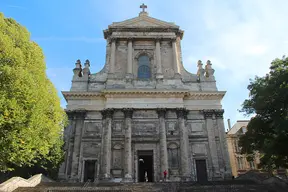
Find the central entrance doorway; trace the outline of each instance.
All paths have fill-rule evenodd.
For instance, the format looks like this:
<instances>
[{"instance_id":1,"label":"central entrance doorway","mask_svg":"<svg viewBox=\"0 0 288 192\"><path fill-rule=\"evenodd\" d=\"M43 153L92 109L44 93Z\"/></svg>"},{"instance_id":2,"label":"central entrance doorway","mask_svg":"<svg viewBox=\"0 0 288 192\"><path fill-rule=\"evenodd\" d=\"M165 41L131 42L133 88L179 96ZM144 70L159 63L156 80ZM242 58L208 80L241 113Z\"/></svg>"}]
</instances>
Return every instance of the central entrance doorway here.
<instances>
[{"instance_id":1,"label":"central entrance doorway","mask_svg":"<svg viewBox=\"0 0 288 192\"><path fill-rule=\"evenodd\" d=\"M203 160L199 159L200 160L195 160L196 164L196 168L197 178L198 183L206 183L208 181L207 172L206 164L206 160L204 158Z\"/></svg>"},{"instance_id":2,"label":"central entrance doorway","mask_svg":"<svg viewBox=\"0 0 288 192\"><path fill-rule=\"evenodd\" d=\"M138 182L153 182L153 178L154 174L153 169L153 150L141 151L142 150L138 151Z\"/></svg>"},{"instance_id":3,"label":"central entrance doorway","mask_svg":"<svg viewBox=\"0 0 288 192\"><path fill-rule=\"evenodd\" d=\"M96 170L96 160L85 160L84 163L84 182L88 181L93 182L94 182Z\"/></svg>"}]
</instances>

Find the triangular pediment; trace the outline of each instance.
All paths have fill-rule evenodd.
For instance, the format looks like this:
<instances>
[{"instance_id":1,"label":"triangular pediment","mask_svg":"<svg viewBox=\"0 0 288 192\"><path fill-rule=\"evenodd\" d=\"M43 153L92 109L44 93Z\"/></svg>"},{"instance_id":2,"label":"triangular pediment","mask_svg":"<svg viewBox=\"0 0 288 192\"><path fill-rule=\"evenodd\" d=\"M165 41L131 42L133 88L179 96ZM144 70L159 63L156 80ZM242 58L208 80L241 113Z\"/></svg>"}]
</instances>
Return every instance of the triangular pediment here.
<instances>
[{"instance_id":1,"label":"triangular pediment","mask_svg":"<svg viewBox=\"0 0 288 192\"><path fill-rule=\"evenodd\" d=\"M115 27L126 27L130 28L137 27L146 28L144 27L149 27L172 28L179 28L179 26L178 26L173 23L163 21L150 17L146 15L141 15L140 13L139 17L137 17L120 22L116 22L109 26L110 27L114 28Z\"/></svg>"}]
</instances>

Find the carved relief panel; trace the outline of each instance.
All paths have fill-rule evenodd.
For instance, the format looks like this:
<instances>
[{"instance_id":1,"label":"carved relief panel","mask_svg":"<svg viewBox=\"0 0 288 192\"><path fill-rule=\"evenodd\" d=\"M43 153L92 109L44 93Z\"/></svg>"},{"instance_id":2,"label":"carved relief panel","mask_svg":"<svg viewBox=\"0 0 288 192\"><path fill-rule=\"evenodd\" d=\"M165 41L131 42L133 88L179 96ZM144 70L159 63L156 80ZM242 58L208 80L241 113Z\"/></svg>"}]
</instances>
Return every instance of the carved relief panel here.
<instances>
[{"instance_id":1,"label":"carved relief panel","mask_svg":"<svg viewBox=\"0 0 288 192\"><path fill-rule=\"evenodd\" d=\"M158 119L158 115L156 111L157 110L137 110L133 112L133 118L142 118L140 119L153 118Z\"/></svg>"},{"instance_id":2,"label":"carved relief panel","mask_svg":"<svg viewBox=\"0 0 288 192\"><path fill-rule=\"evenodd\" d=\"M101 148L100 143L88 142L84 142L82 147L83 149L83 157L86 158L98 158L98 156L100 153Z\"/></svg>"},{"instance_id":3,"label":"carved relief panel","mask_svg":"<svg viewBox=\"0 0 288 192\"><path fill-rule=\"evenodd\" d=\"M117 134L115 135L120 134L120 135L124 134L124 121L122 120L114 120L113 123L113 133L114 135Z\"/></svg>"},{"instance_id":4,"label":"carved relief panel","mask_svg":"<svg viewBox=\"0 0 288 192\"><path fill-rule=\"evenodd\" d=\"M205 127L204 121L194 121L192 122L188 122L188 131L189 135L206 135L206 132L204 127Z\"/></svg>"},{"instance_id":5,"label":"carved relief panel","mask_svg":"<svg viewBox=\"0 0 288 192\"><path fill-rule=\"evenodd\" d=\"M155 128L159 125L158 124L157 122L145 121L133 121L132 126L132 134L135 135L154 135L158 134L158 129Z\"/></svg>"},{"instance_id":6,"label":"carved relief panel","mask_svg":"<svg viewBox=\"0 0 288 192\"><path fill-rule=\"evenodd\" d=\"M193 155L207 155L207 144L203 143L195 143L192 145L192 149Z\"/></svg>"},{"instance_id":7,"label":"carved relief panel","mask_svg":"<svg viewBox=\"0 0 288 192\"><path fill-rule=\"evenodd\" d=\"M94 137L97 136L101 136L102 132L102 122L100 121L93 121L88 122L84 122L84 137L87 136L85 137L90 136Z\"/></svg>"},{"instance_id":8,"label":"carved relief panel","mask_svg":"<svg viewBox=\"0 0 288 192\"><path fill-rule=\"evenodd\" d=\"M177 126L177 121L166 121L166 131L167 135L178 135L179 133L178 124Z\"/></svg>"}]
</instances>

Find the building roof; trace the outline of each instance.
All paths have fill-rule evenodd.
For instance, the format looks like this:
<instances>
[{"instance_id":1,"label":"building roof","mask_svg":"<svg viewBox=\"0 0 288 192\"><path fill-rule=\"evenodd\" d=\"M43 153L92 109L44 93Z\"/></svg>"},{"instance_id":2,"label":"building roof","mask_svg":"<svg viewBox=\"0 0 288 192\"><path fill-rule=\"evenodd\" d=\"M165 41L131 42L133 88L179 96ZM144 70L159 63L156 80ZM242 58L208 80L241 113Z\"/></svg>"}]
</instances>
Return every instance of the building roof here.
<instances>
[{"instance_id":1,"label":"building roof","mask_svg":"<svg viewBox=\"0 0 288 192\"><path fill-rule=\"evenodd\" d=\"M104 37L105 39L109 37L112 33L112 32L127 31L131 32L132 31L138 31L149 32L147 31L156 32L176 32L182 40L184 32L184 31L180 30L179 26L172 22L168 22L164 21L148 16L148 12L140 12L139 16L119 22L113 22L110 26L109 24L108 29L104 30Z\"/></svg>"},{"instance_id":2,"label":"building roof","mask_svg":"<svg viewBox=\"0 0 288 192\"><path fill-rule=\"evenodd\" d=\"M237 133L242 127L245 127L246 128L249 122L249 120L238 120L227 133L229 135L233 135Z\"/></svg>"}]
</instances>

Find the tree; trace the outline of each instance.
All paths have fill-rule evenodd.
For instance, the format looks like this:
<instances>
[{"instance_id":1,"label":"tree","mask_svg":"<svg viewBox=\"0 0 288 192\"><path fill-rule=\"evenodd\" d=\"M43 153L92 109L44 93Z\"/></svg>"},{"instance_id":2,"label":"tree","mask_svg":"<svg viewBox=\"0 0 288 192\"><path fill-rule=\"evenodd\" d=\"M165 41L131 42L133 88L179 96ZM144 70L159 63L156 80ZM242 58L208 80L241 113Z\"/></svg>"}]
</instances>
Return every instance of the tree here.
<instances>
[{"instance_id":1,"label":"tree","mask_svg":"<svg viewBox=\"0 0 288 192\"><path fill-rule=\"evenodd\" d=\"M255 117L252 117L247 127L247 133L240 138L239 144L242 148L242 153L252 154L256 151L260 152L261 156L260 161L260 167L270 170L280 168L278 167L288 168L288 152L287 148L288 144L288 58L283 55L283 58L272 61L269 74L263 77L257 77L253 80L251 80L248 89L250 92L249 99L246 99L242 105L242 112L244 112L248 115L255 114Z\"/></svg>"},{"instance_id":2,"label":"tree","mask_svg":"<svg viewBox=\"0 0 288 192\"><path fill-rule=\"evenodd\" d=\"M10 171L16 167L39 165L47 168L48 166L53 167L58 166L62 159L63 153L61 149L63 144L62 137L62 132L63 128L66 124L66 115L60 104L60 100L53 85L47 77L45 72L46 68L43 53L40 47L34 42L30 40L30 35L28 31L14 20L6 17L0 12L0 170L5 172Z\"/></svg>"}]
</instances>

